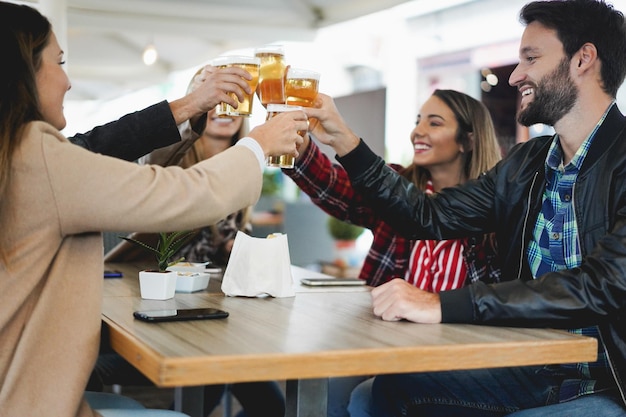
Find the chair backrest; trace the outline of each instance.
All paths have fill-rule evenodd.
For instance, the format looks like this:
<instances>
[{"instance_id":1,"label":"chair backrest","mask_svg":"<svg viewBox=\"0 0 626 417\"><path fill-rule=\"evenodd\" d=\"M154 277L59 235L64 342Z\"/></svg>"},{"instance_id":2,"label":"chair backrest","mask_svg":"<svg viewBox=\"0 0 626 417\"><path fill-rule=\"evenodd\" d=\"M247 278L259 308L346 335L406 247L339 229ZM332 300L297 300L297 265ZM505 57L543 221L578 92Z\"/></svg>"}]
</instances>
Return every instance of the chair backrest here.
<instances>
[{"instance_id":1,"label":"chair backrest","mask_svg":"<svg viewBox=\"0 0 626 417\"><path fill-rule=\"evenodd\" d=\"M102 234L103 236L104 254L106 254L112 249L116 246L123 241L119 236L126 236L130 233L126 232L103 232Z\"/></svg>"},{"instance_id":2,"label":"chair backrest","mask_svg":"<svg viewBox=\"0 0 626 417\"><path fill-rule=\"evenodd\" d=\"M284 232L287 234L289 245L291 264L303 267L315 263L322 261L332 261L334 253L334 242L328 231L326 223L329 216L321 209L309 201L299 201L295 202L286 202L284 210Z\"/></svg>"},{"instance_id":3,"label":"chair backrest","mask_svg":"<svg viewBox=\"0 0 626 417\"><path fill-rule=\"evenodd\" d=\"M155 246L158 240L158 234L154 233L139 233L136 232L128 234L116 234L115 237L117 243L107 250L106 244L105 247L104 262L130 262L137 261L146 262L150 261L154 262L154 255L139 246L119 238L118 236L127 236L146 243L150 246Z\"/></svg>"}]
</instances>

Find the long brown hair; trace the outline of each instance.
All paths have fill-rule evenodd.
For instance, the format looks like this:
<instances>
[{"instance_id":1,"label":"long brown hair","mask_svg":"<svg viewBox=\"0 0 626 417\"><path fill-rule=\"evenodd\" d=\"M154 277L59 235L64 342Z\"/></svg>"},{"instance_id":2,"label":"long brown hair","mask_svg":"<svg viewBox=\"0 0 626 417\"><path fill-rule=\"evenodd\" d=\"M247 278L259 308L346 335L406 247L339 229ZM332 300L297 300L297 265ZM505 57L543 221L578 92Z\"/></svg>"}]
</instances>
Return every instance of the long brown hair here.
<instances>
[{"instance_id":1,"label":"long brown hair","mask_svg":"<svg viewBox=\"0 0 626 417\"><path fill-rule=\"evenodd\" d=\"M0 67L0 195L3 195L10 181L11 164L12 156L21 138L21 133L24 127L28 122L43 119L39 105L39 99L36 84L36 73L41 65L41 55L43 50L49 42L51 34L51 26L48 20L36 10L28 6L0 2L0 55L3 61Z\"/></svg>"},{"instance_id":2,"label":"long brown hair","mask_svg":"<svg viewBox=\"0 0 626 417\"><path fill-rule=\"evenodd\" d=\"M465 178L472 179L476 178L482 173L494 166L501 158L501 151L497 139L492 119L488 110L483 103L463 93L453 90L435 90L432 95L438 97L448 106L455 116L458 126L456 137L456 142L462 145L465 150L463 154L464 160L463 166ZM429 170L411 163L401 174L423 190L430 177Z\"/></svg>"}]
</instances>

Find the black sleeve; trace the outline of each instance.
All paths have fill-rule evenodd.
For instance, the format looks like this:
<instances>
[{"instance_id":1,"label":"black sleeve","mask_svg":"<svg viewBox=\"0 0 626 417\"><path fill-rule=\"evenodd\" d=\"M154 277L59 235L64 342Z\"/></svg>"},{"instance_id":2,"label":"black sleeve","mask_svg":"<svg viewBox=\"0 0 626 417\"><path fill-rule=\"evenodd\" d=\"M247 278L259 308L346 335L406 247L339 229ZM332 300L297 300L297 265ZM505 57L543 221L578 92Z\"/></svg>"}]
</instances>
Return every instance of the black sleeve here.
<instances>
[{"instance_id":1,"label":"black sleeve","mask_svg":"<svg viewBox=\"0 0 626 417\"><path fill-rule=\"evenodd\" d=\"M471 293L469 287L464 287L456 290L445 291L440 292L439 297L440 296L442 315L442 323L470 323L474 322L473 305L473 301L471 297Z\"/></svg>"},{"instance_id":2,"label":"black sleeve","mask_svg":"<svg viewBox=\"0 0 626 417\"><path fill-rule=\"evenodd\" d=\"M163 101L145 109L128 114L116 121L99 126L84 134L78 134L68 139L75 144L83 147L93 152L128 160L133 161L155 149L170 145L181 140L179 132L167 101Z\"/></svg>"}]
</instances>

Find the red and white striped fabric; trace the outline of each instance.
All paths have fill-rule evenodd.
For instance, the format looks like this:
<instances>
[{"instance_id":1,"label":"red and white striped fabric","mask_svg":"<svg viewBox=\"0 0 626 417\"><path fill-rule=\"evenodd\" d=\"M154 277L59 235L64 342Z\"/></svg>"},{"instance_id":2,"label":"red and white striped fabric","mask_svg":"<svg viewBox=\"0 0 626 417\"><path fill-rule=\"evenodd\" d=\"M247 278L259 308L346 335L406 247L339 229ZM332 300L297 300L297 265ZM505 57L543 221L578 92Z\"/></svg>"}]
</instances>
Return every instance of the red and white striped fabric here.
<instances>
[{"instance_id":1,"label":"red and white striped fabric","mask_svg":"<svg viewBox=\"0 0 626 417\"><path fill-rule=\"evenodd\" d=\"M464 285L467 274L467 270L463 256L464 246L462 240L446 240L442 241L432 240L420 240L415 242L410 258L405 280L420 289L432 292L438 292L458 288ZM425 192L429 194L433 193L432 183L428 182Z\"/></svg>"}]
</instances>

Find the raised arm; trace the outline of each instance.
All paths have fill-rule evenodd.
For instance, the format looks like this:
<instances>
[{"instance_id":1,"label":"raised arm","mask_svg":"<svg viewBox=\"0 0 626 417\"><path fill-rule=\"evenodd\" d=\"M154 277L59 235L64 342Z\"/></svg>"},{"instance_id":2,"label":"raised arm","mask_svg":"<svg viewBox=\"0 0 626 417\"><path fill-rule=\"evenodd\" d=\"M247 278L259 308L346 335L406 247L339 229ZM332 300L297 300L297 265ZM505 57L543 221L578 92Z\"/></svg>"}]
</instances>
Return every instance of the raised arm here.
<instances>
[{"instance_id":1,"label":"raised arm","mask_svg":"<svg viewBox=\"0 0 626 417\"><path fill-rule=\"evenodd\" d=\"M370 148L347 126L330 97L319 93L315 108L305 108L306 115L319 121L313 128L312 133L322 142L332 147L337 153L337 158L348 174L351 184L373 210L398 233L410 239L432 239L441 240L465 237L477 233L482 234L490 231L488 224L493 206L493 197L492 176L486 175L479 181L470 181L462 186L445 189L433 197L429 197L410 181L388 166L382 158L372 152Z\"/></svg>"},{"instance_id":2,"label":"raised arm","mask_svg":"<svg viewBox=\"0 0 626 417\"><path fill-rule=\"evenodd\" d=\"M116 121L97 127L86 133L68 138L74 143L94 152L127 160L132 161L158 148L178 143L182 146L190 146L190 144L182 142L177 125L189 121L196 132L203 130L207 112L222 101L236 106L235 100L229 93L234 93L243 100L243 91L249 91L250 87L244 80L250 78L250 74L239 68L228 68L218 69L206 67L196 78L194 88L183 97L169 103L165 101L125 116ZM191 140L198 139L196 134Z\"/></svg>"},{"instance_id":3,"label":"raised arm","mask_svg":"<svg viewBox=\"0 0 626 417\"><path fill-rule=\"evenodd\" d=\"M180 140L180 135L168 103L164 101L142 110L128 114L116 121L97 127L86 133L79 134L69 137L70 141L93 152L131 161L136 159L156 148L167 146Z\"/></svg>"}]
</instances>

